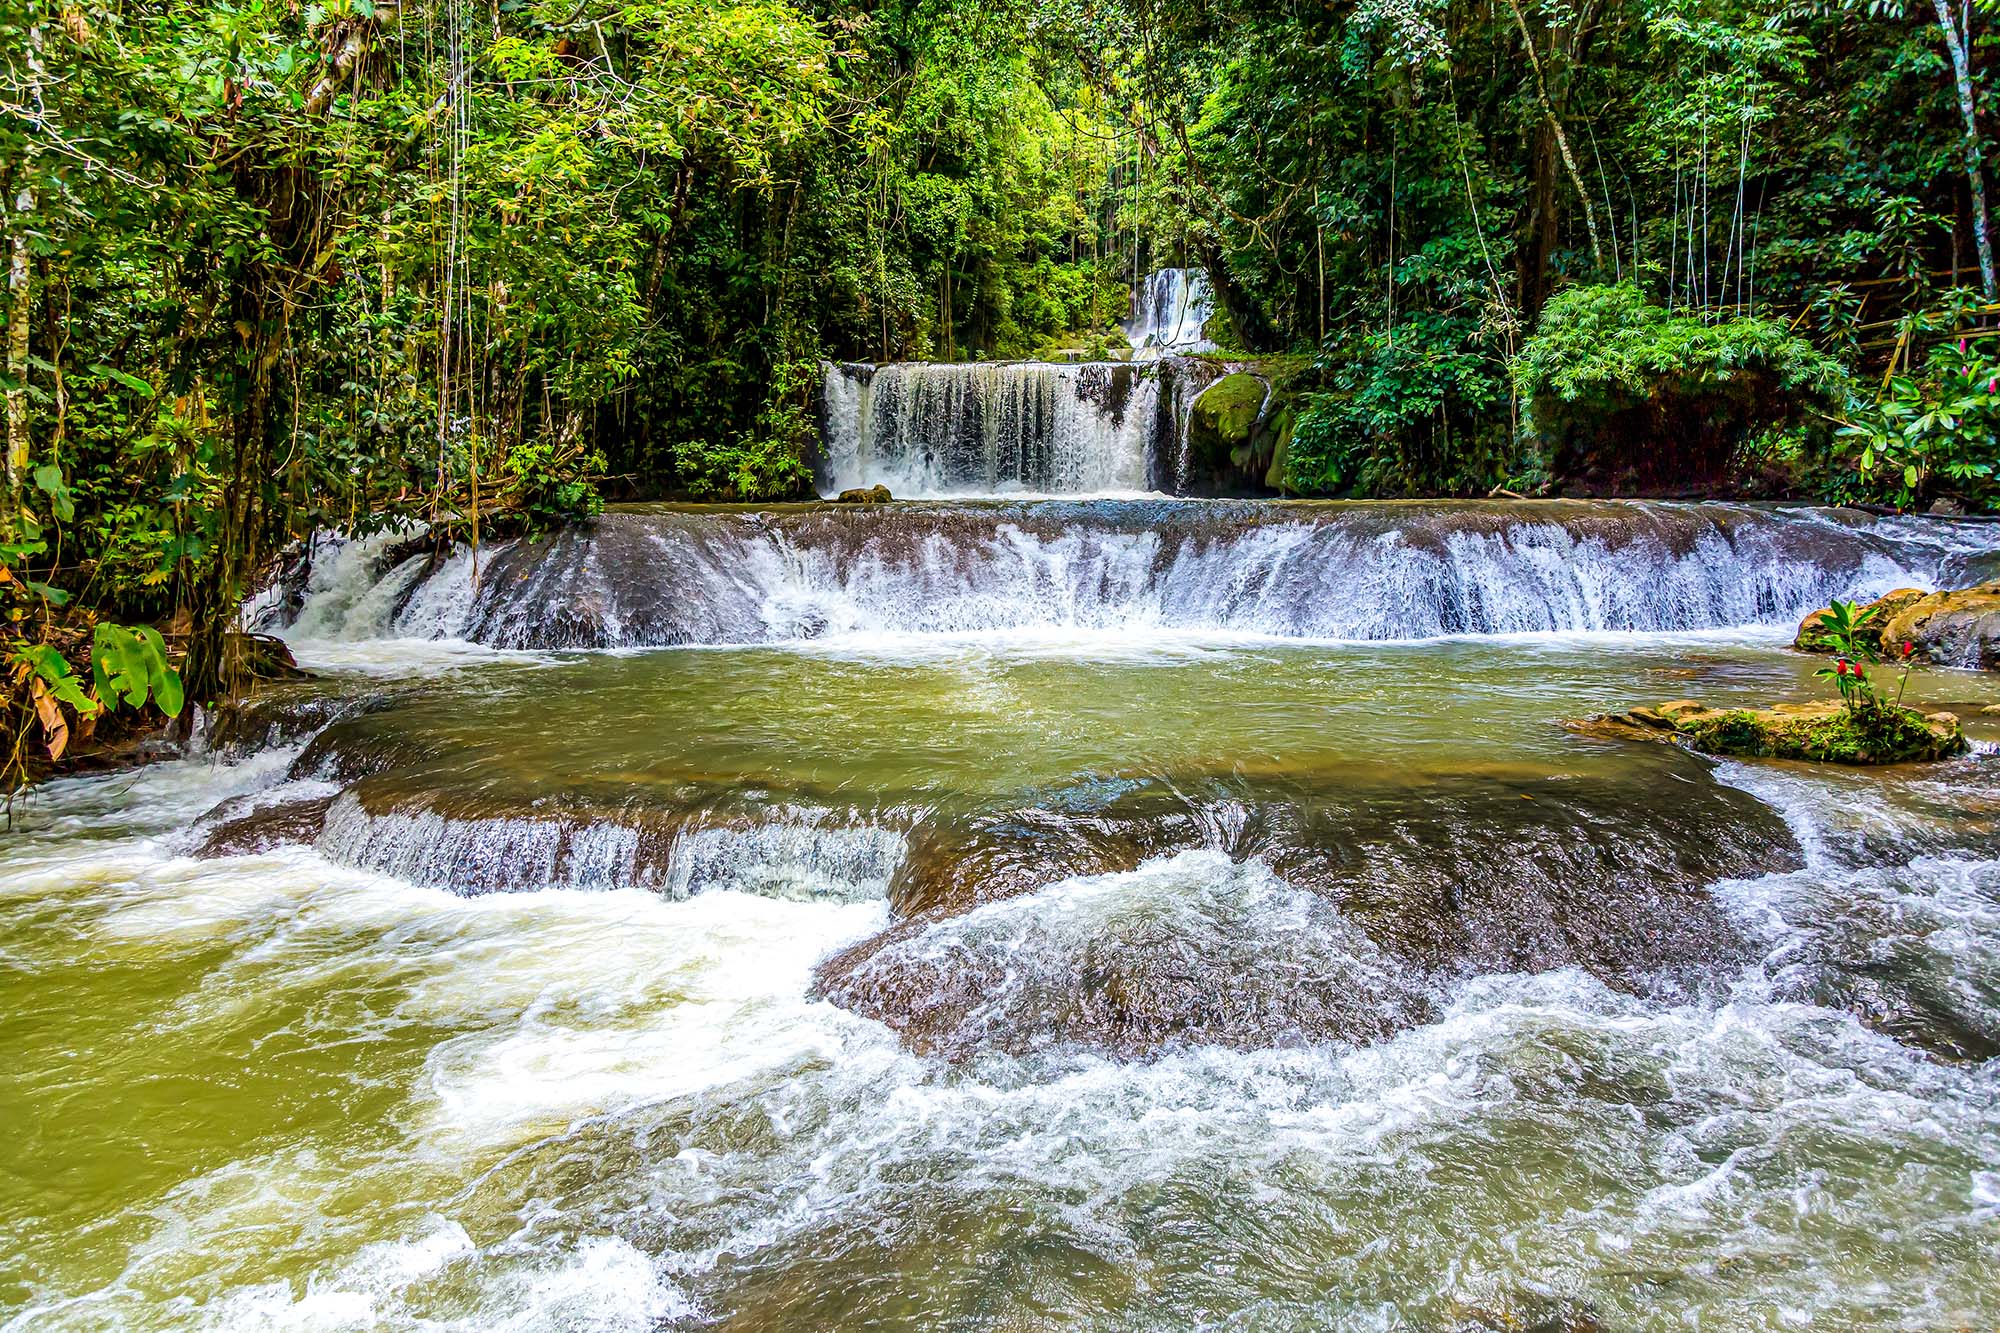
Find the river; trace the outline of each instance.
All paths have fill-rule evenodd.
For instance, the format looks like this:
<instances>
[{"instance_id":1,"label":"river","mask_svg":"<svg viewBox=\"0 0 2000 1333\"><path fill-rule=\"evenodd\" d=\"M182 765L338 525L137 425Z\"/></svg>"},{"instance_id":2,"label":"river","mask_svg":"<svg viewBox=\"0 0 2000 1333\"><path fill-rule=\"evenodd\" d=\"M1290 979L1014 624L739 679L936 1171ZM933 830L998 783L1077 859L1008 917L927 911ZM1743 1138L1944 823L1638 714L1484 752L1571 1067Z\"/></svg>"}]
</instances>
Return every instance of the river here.
<instances>
[{"instance_id":1,"label":"river","mask_svg":"<svg viewBox=\"0 0 2000 1333\"><path fill-rule=\"evenodd\" d=\"M1934 768L1851 771L1723 760L1572 735L1562 720L1661 699L1801 699L1826 688L1786 645L1799 615L1833 596L1966 580L1990 551L1982 530L1809 510L1609 503L1347 505L1076 499L750 508L618 507L589 531L385 569L382 539L325 546L285 632L318 681L270 689L198 755L32 792L0 854L0 1328L406 1329L1990 1327L2000 1314L2000 886L2000 683L1971 672L1917 671L1911 697L1966 716L1977 753Z\"/></svg>"}]
</instances>

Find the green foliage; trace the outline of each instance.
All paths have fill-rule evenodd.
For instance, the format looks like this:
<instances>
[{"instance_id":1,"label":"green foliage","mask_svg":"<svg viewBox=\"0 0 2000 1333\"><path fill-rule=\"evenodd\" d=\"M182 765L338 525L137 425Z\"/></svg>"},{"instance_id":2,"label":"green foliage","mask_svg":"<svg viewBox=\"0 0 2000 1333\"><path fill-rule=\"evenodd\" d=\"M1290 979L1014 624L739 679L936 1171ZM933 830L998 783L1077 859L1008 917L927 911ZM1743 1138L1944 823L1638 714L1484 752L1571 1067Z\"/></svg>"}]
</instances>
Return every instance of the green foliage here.
<instances>
[{"instance_id":1,"label":"green foliage","mask_svg":"<svg viewBox=\"0 0 2000 1333\"><path fill-rule=\"evenodd\" d=\"M1344 355L1324 357L1323 388L1305 394L1288 455L1287 488L1300 492L1387 495L1484 493L1500 480L1512 459L1504 421L1494 420L1490 411L1507 400L1502 366L1480 342L1477 328L1466 320L1424 313L1402 324L1393 336L1385 332L1363 335Z\"/></svg>"},{"instance_id":2,"label":"green foliage","mask_svg":"<svg viewBox=\"0 0 2000 1333\"><path fill-rule=\"evenodd\" d=\"M752 429L740 434L727 445L714 445L702 440L682 441L675 446L675 463L690 494L703 499L745 501L792 499L802 493L813 479L808 454L817 435L812 402L819 375L817 363L798 359L778 366L769 396Z\"/></svg>"},{"instance_id":3,"label":"green foliage","mask_svg":"<svg viewBox=\"0 0 2000 1333\"><path fill-rule=\"evenodd\" d=\"M1821 617L1817 630L1817 638L1836 659L1830 664L1815 671L1817 677L1833 681L1843 701L1852 707L1875 698L1874 686L1866 673L1866 664L1876 660L1880 628L1872 625L1877 609L1872 605L1857 611L1853 602L1835 600Z\"/></svg>"},{"instance_id":4,"label":"green foliage","mask_svg":"<svg viewBox=\"0 0 2000 1333\"><path fill-rule=\"evenodd\" d=\"M530 533L594 517L603 510L603 500L598 488L606 464L602 452L585 446L570 433L547 432L512 446L504 459L504 479L499 498L502 512L519 516Z\"/></svg>"},{"instance_id":5,"label":"green foliage","mask_svg":"<svg viewBox=\"0 0 2000 1333\"><path fill-rule=\"evenodd\" d=\"M1841 366L1775 321L1746 317L1713 320L1669 313L1629 285L1575 287L1552 298L1514 365L1516 387L1527 409L1529 429L1552 454L1560 472L1648 480L1680 476L1719 483L1729 480L1744 442L1759 432L1800 426L1833 403L1846 384Z\"/></svg>"},{"instance_id":6,"label":"green foliage","mask_svg":"<svg viewBox=\"0 0 2000 1333\"><path fill-rule=\"evenodd\" d=\"M1963 339L1933 348L1920 375L1892 376L1881 397L1871 400L1857 393L1851 401L1838 436L1861 450L1852 460L1852 471L1835 479L1833 489L1838 498L1871 500L1906 507L1918 507L1941 493L1950 493L1981 509L1993 508L2000 491L2000 350Z\"/></svg>"},{"instance_id":7,"label":"green foliage","mask_svg":"<svg viewBox=\"0 0 2000 1333\"><path fill-rule=\"evenodd\" d=\"M153 701L168 716L178 715L184 701L179 673L170 665L162 635L151 626L127 627L102 622L94 628L91 652L93 691L97 699L138 709Z\"/></svg>"}]
</instances>

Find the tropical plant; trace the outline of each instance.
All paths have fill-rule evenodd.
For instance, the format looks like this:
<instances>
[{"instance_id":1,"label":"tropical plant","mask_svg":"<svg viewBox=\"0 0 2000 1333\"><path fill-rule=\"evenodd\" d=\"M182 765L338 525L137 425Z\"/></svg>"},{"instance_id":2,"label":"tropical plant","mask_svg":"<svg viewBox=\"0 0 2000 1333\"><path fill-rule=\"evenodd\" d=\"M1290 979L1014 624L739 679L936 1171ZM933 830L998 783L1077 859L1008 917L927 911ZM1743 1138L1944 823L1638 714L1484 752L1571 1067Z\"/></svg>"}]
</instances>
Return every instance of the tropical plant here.
<instances>
[{"instance_id":1,"label":"tropical plant","mask_svg":"<svg viewBox=\"0 0 2000 1333\"><path fill-rule=\"evenodd\" d=\"M1834 660L1814 673L1817 677L1832 680L1843 702L1851 709L1871 705L1877 701L1876 692L1866 670L1867 665L1877 660L1876 636L1868 632L1877 609L1872 606L1857 610L1853 602L1834 600L1821 618L1818 629L1822 640L1832 652Z\"/></svg>"},{"instance_id":2,"label":"tropical plant","mask_svg":"<svg viewBox=\"0 0 2000 1333\"><path fill-rule=\"evenodd\" d=\"M1917 507L1947 492L1978 508L1989 508L2000 496L2000 351L1963 338L1933 348L1921 374L1892 376L1879 398L1851 400L1838 436L1860 447L1852 462L1852 473L1835 481L1841 498L1875 499L1906 508Z\"/></svg>"}]
</instances>

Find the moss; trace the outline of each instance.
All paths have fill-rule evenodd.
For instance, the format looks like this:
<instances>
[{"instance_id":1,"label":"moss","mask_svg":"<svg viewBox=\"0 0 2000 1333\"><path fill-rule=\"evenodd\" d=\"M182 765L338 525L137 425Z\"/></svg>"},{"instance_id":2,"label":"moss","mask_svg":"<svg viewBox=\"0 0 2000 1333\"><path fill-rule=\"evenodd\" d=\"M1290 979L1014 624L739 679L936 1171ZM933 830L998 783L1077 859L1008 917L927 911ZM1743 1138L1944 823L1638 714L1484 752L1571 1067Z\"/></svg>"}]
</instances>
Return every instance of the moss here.
<instances>
[{"instance_id":1,"label":"moss","mask_svg":"<svg viewBox=\"0 0 2000 1333\"><path fill-rule=\"evenodd\" d=\"M1269 467L1264 478L1264 484L1270 489L1282 492L1286 489L1286 472L1297 413L1287 404L1273 421L1274 444Z\"/></svg>"},{"instance_id":2,"label":"moss","mask_svg":"<svg viewBox=\"0 0 2000 1333\"><path fill-rule=\"evenodd\" d=\"M1878 700L1851 707L1832 700L1806 704L1780 704L1768 709L1713 709L1685 700L1613 715L1601 715L1565 724L1569 730L1598 739L1676 742L1703 753L1752 758L1776 758L1851 765L1869 765L1940 760L1963 754L1969 750L1956 717L1948 713L1925 715Z\"/></svg>"},{"instance_id":3,"label":"moss","mask_svg":"<svg viewBox=\"0 0 2000 1333\"><path fill-rule=\"evenodd\" d=\"M1257 376L1242 372L1222 376L1195 399L1190 416L1189 439L1193 452L1210 466L1221 467L1231 454L1250 443L1268 393L1267 384Z\"/></svg>"},{"instance_id":4,"label":"moss","mask_svg":"<svg viewBox=\"0 0 2000 1333\"><path fill-rule=\"evenodd\" d=\"M1937 760L1965 753L1967 746L1956 718L1947 713L1927 717L1912 710L1877 701L1849 706L1835 704L1753 710L1743 709L1682 711L1669 717L1673 730L1695 750L1728 756L1778 758L1851 765L1866 765Z\"/></svg>"}]
</instances>

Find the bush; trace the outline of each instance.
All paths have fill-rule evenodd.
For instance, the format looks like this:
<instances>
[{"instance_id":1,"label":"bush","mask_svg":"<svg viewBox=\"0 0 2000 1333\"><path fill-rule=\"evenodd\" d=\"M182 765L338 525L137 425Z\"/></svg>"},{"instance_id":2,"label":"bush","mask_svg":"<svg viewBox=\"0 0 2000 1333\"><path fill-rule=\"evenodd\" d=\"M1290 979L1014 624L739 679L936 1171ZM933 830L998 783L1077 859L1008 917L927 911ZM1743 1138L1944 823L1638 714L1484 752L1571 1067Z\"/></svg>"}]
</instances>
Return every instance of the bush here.
<instances>
[{"instance_id":1,"label":"bush","mask_svg":"<svg viewBox=\"0 0 2000 1333\"><path fill-rule=\"evenodd\" d=\"M1964 339L1932 349L1921 375L1894 377L1879 400L1854 396L1839 436L1861 449L1850 461L1852 470L1836 476L1830 497L1844 501L1865 500L1916 508L1943 493L1951 493L1977 509L1993 509L2000 496L1995 466L2000 464L2000 356Z\"/></svg>"},{"instance_id":2,"label":"bush","mask_svg":"<svg viewBox=\"0 0 2000 1333\"><path fill-rule=\"evenodd\" d=\"M1740 487L1748 443L1800 431L1824 439L1822 421L1844 397L1848 378L1840 365L1776 322L1748 317L1717 320L1670 314L1629 285L1575 287L1551 299L1514 365L1515 382L1525 405L1529 433L1545 452L1557 480L1597 492L1709 492Z\"/></svg>"},{"instance_id":3,"label":"bush","mask_svg":"<svg viewBox=\"0 0 2000 1333\"><path fill-rule=\"evenodd\" d=\"M1506 402L1506 384L1500 363L1482 348L1482 333L1476 318L1423 312L1399 323L1392 337L1386 330L1370 333L1320 358L1324 388L1304 395L1286 455L1285 488L1304 494L1348 493L1371 496L1484 493L1505 475L1512 451L1504 418L1496 419L1492 409Z\"/></svg>"},{"instance_id":4,"label":"bush","mask_svg":"<svg viewBox=\"0 0 2000 1333\"><path fill-rule=\"evenodd\" d=\"M750 502L797 497L812 481L812 469L808 460L817 427L812 413L813 391L820 381L817 362L798 360L781 363L774 372L771 395L757 417L754 428L725 445L694 439L673 445L674 463L688 492L700 498Z\"/></svg>"},{"instance_id":5,"label":"bush","mask_svg":"<svg viewBox=\"0 0 2000 1333\"><path fill-rule=\"evenodd\" d=\"M511 447L506 455L499 504L503 514L514 516L532 533L593 517L602 511L603 501L597 487L606 465L602 452L582 444L573 427L559 432L545 432Z\"/></svg>"}]
</instances>

